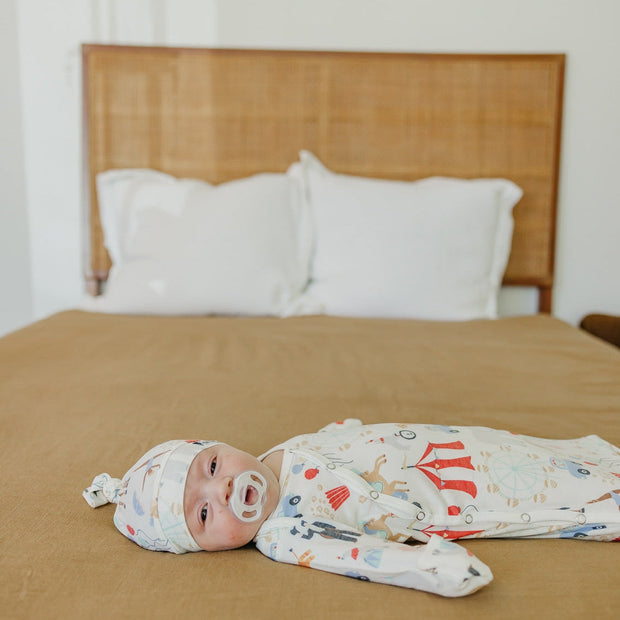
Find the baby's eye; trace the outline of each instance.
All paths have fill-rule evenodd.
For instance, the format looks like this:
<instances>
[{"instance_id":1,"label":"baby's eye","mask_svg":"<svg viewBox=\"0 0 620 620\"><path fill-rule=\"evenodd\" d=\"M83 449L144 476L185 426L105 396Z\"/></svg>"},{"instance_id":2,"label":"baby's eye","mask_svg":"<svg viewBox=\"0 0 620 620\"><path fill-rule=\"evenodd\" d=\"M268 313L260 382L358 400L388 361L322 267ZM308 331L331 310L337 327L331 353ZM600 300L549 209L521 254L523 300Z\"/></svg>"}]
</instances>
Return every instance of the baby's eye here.
<instances>
[{"instance_id":1,"label":"baby's eye","mask_svg":"<svg viewBox=\"0 0 620 620\"><path fill-rule=\"evenodd\" d=\"M203 523L206 521L208 509L206 504L202 509L201 511L201 515L200 516Z\"/></svg>"},{"instance_id":2,"label":"baby's eye","mask_svg":"<svg viewBox=\"0 0 620 620\"><path fill-rule=\"evenodd\" d=\"M217 461L217 460L218 459L214 458L210 466L210 471L211 475L214 475L216 467Z\"/></svg>"}]
</instances>

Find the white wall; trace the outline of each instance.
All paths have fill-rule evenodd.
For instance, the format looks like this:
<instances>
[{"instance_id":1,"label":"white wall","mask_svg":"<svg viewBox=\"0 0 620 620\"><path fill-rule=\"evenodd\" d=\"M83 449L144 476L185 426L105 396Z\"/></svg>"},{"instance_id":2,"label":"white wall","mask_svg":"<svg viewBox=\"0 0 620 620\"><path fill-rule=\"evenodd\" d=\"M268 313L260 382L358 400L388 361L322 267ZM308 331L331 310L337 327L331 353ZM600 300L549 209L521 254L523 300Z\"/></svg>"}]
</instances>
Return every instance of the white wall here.
<instances>
[{"instance_id":1,"label":"white wall","mask_svg":"<svg viewBox=\"0 0 620 620\"><path fill-rule=\"evenodd\" d=\"M79 41L89 32L89 21L85 3L80 0L59 0L44 2L18 0L18 27L23 124L23 140L26 168L27 208L30 236L31 273L35 319L59 310L76 304L81 286L80 135Z\"/></svg>"},{"instance_id":2,"label":"white wall","mask_svg":"<svg viewBox=\"0 0 620 620\"><path fill-rule=\"evenodd\" d=\"M0 82L1 86L0 105L0 306L0 333L21 327L32 319L32 301L29 248L23 154L21 101L18 62L18 50L16 0L5 0L0 11Z\"/></svg>"},{"instance_id":3,"label":"white wall","mask_svg":"<svg viewBox=\"0 0 620 620\"><path fill-rule=\"evenodd\" d=\"M48 0L20 0L18 8L21 89L28 220L35 318L75 305L82 294L82 212L80 204L80 83L78 45L81 41L120 42L215 46L461 52L567 52L564 123L553 314L575 324L586 312L599 311L620 314L620 282L617 274L620 263L620 195L614 169L620 158L620 45L616 30L620 20L620 1L604 0L588 3L579 0L385 0L147 0ZM532 291L518 292L505 296L501 307L508 313L535 307ZM0 122L8 127L18 120L19 109ZM14 134L11 148L20 149L19 134ZM6 262L6 248L1 244L0 262ZM28 303L23 302L24 317L28 316Z\"/></svg>"}]
</instances>

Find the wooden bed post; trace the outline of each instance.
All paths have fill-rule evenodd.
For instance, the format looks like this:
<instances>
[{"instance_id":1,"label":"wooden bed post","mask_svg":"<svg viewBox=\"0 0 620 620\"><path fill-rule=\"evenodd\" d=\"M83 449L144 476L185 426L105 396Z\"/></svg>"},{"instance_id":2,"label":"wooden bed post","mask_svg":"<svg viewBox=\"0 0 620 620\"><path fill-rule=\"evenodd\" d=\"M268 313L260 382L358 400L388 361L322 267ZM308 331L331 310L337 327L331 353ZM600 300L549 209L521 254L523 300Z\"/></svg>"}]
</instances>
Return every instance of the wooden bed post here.
<instances>
[{"instance_id":1,"label":"wooden bed post","mask_svg":"<svg viewBox=\"0 0 620 620\"><path fill-rule=\"evenodd\" d=\"M539 286L539 294L538 309L540 313L544 313L551 314L552 298L552 286Z\"/></svg>"}]
</instances>

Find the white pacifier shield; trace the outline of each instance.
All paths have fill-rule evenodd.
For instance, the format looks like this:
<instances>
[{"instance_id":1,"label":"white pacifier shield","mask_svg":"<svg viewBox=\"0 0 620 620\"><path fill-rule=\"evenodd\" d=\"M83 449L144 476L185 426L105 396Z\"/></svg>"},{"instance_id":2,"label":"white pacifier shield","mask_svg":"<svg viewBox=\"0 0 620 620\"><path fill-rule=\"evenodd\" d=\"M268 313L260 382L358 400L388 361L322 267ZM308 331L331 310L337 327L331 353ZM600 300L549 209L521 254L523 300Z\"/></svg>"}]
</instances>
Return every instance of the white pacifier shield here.
<instances>
[{"instance_id":1,"label":"white pacifier shield","mask_svg":"<svg viewBox=\"0 0 620 620\"><path fill-rule=\"evenodd\" d=\"M261 516L263 507L266 501L268 487L265 478L259 473L255 471L246 471L235 477L233 481L233 489L229 501L233 514L240 520L244 522L252 522L258 520ZM249 486L255 490L257 495L255 500L250 504L246 503Z\"/></svg>"}]
</instances>

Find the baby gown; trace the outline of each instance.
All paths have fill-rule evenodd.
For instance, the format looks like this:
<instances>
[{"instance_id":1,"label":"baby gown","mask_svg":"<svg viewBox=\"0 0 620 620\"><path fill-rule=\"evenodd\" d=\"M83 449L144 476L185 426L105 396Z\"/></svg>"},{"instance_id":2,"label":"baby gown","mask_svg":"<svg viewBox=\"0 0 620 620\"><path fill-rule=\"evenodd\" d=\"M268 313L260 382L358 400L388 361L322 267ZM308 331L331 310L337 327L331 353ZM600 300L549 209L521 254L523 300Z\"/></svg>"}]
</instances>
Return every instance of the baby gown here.
<instances>
[{"instance_id":1,"label":"baby gown","mask_svg":"<svg viewBox=\"0 0 620 620\"><path fill-rule=\"evenodd\" d=\"M451 541L462 538L504 537L567 538L608 541L620 539L620 450L594 435L572 440L541 439L488 428L408 424L362 425L358 419L329 425L317 433L297 436L261 455L261 460L275 451L283 450L279 504L258 531L255 541L260 551L274 560L307 566L368 580L421 589L448 596L460 596L474 591L492 580L490 569L469 552ZM420 541L428 545L401 544Z\"/></svg>"}]
</instances>

